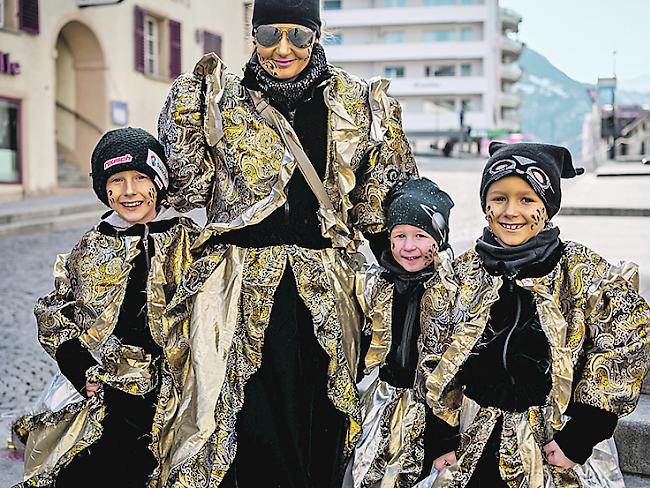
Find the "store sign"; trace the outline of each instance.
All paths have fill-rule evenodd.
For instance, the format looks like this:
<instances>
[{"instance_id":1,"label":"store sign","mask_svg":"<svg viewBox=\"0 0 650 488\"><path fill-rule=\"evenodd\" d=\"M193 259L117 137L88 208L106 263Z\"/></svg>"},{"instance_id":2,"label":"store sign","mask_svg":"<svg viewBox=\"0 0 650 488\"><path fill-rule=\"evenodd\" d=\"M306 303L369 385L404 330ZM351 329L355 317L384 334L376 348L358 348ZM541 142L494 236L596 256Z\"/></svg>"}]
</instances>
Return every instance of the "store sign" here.
<instances>
[{"instance_id":1,"label":"store sign","mask_svg":"<svg viewBox=\"0 0 650 488\"><path fill-rule=\"evenodd\" d=\"M10 59L10 54L0 51L0 73L5 74L13 75L14 76L20 74L20 64L16 62L12 62Z\"/></svg>"},{"instance_id":2,"label":"store sign","mask_svg":"<svg viewBox=\"0 0 650 488\"><path fill-rule=\"evenodd\" d=\"M77 5L80 7L87 7L103 5L109 5L121 3L124 0L77 0Z\"/></svg>"}]
</instances>

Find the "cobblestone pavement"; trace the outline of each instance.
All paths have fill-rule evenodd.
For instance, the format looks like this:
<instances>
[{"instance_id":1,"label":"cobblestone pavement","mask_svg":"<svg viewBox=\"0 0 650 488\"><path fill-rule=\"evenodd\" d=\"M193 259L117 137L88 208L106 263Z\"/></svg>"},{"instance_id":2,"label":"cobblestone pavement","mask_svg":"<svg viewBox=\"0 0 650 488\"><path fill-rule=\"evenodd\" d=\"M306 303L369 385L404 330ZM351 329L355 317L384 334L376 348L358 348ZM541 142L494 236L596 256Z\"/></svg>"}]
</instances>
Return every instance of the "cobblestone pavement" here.
<instances>
[{"instance_id":1,"label":"cobblestone pavement","mask_svg":"<svg viewBox=\"0 0 650 488\"><path fill-rule=\"evenodd\" d=\"M52 269L57 254L69 251L89 226L46 234L40 233L31 235L13 236L0 239L0 295L3 299L0 303L0 356L3 360L0 364L0 448L4 447L9 434L9 424L12 418L25 412L36 400L55 371L55 363L42 349L36 339L36 325L32 310L36 299L48 293L53 288ZM7 475L7 460L0 460L0 471Z\"/></svg>"}]
</instances>

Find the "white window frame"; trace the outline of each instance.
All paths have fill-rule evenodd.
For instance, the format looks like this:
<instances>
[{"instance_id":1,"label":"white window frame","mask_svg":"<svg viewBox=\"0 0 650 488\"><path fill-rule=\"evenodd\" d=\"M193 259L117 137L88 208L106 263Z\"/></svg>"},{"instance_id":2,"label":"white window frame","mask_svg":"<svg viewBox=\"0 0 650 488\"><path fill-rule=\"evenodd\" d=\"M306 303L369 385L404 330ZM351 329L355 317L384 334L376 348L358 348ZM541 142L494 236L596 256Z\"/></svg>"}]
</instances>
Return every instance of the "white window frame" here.
<instances>
[{"instance_id":1,"label":"white window frame","mask_svg":"<svg viewBox=\"0 0 650 488\"><path fill-rule=\"evenodd\" d=\"M152 76L158 76L160 71L159 69L160 63L160 31L159 20L145 12L144 21L143 37L144 47L144 73ZM149 27L152 26L151 33ZM150 51L152 47L154 51Z\"/></svg>"},{"instance_id":2,"label":"white window frame","mask_svg":"<svg viewBox=\"0 0 650 488\"><path fill-rule=\"evenodd\" d=\"M5 26L5 2L4 0L0 0L0 28L4 28Z\"/></svg>"}]
</instances>

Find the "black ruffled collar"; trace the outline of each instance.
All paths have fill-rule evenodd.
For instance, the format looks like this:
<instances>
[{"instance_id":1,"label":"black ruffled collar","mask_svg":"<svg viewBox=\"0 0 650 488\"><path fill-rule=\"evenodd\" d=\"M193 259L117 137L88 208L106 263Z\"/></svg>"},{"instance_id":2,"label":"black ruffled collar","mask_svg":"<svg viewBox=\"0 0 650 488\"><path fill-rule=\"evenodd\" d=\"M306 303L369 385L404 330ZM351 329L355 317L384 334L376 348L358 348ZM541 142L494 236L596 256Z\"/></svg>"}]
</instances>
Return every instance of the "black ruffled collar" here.
<instances>
[{"instance_id":1,"label":"black ruffled collar","mask_svg":"<svg viewBox=\"0 0 650 488\"><path fill-rule=\"evenodd\" d=\"M324 49L320 43L316 43L313 48L310 61L306 68L293 81L284 81L274 78L260 65L257 54L253 53L245 68L244 75L241 84L247 88L265 93L274 103L280 105L290 111L294 110L298 105L311 99L317 86L332 76L326 58Z\"/></svg>"},{"instance_id":2,"label":"black ruffled collar","mask_svg":"<svg viewBox=\"0 0 650 488\"><path fill-rule=\"evenodd\" d=\"M501 275L507 278L541 277L549 273L559 261L564 250L564 245L559 238L560 230L550 223L546 228L523 245L507 247L502 245L495 237L489 227L484 228L482 237L476 241L476 250L482 260L484 266L489 273L495 275Z\"/></svg>"}]
</instances>

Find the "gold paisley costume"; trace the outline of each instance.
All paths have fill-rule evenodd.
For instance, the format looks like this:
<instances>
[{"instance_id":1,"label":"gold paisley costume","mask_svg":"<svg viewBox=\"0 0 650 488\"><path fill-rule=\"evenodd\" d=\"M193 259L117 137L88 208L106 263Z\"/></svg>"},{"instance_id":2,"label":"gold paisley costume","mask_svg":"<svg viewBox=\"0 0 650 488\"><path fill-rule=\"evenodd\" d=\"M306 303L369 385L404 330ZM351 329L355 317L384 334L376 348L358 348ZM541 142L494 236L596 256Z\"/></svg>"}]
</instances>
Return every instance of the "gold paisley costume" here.
<instances>
[{"instance_id":1,"label":"gold paisley costume","mask_svg":"<svg viewBox=\"0 0 650 488\"><path fill-rule=\"evenodd\" d=\"M35 307L39 341L47 352L57 360L57 349L76 340L95 358L95 365L89 368L81 380L104 384L135 398L149 395L159 389L164 392L170 380L163 361L149 353L143 348L126 343L114 334L135 260L142 256L141 235L101 230L103 222L94 229L87 232L69 254L59 255L54 268L55 290L38 301ZM91 398L80 397L58 410L21 418L14 425L14 432L26 443L24 481L17 486L49 486L75 458L97 442L102 435L108 412L105 401L106 390L102 388ZM175 214L168 221L148 223L148 228L157 225L165 226L148 234L155 248L148 248L151 258L146 281L146 319L151 337L172 363L176 363L175 358L187 354L184 336L164 327L161 316L169 299L173 296L177 283L192 260L190 249L200 230L193 221L167 209L165 215ZM152 428L159 433L162 419L156 418ZM158 434L158 438L166 439L165 434Z\"/></svg>"},{"instance_id":2,"label":"gold paisley costume","mask_svg":"<svg viewBox=\"0 0 650 488\"><path fill-rule=\"evenodd\" d=\"M568 470L548 465L541 449L566 423L564 415L571 401L623 416L634 411L650 356L650 309L636 289L638 284L636 266L629 263L611 265L596 253L577 243L565 242L564 251L552 271L543 277L517 279L516 284L532 294L543 333L550 348L550 391L544 405L533 406L523 411L507 411L491 406L481 406L465 395L458 381L459 374L473 349L485 331L491 308L499 298L499 291L505 282L502 277L488 274L476 250L470 250L455 260L454 267L459 288L451 307L447 288L439 284L430 288L423 298L423 346L419 386L436 415L451 425L461 424L461 439L456 464L441 471L433 487L463 487L468 483L495 426L501 424L498 455L498 472L508 487L586 487L581 466Z\"/></svg>"},{"instance_id":3,"label":"gold paisley costume","mask_svg":"<svg viewBox=\"0 0 650 488\"><path fill-rule=\"evenodd\" d=\"M399 104L386 96L387 81L379 79L366 83L330 65L330 76L314 87L313 108L324 113L323 166L318 172L336 212L319 211L311 192L304 198L313 205L314 231L306 239L284 236L311 217L295 205L288 209L288 191L299 192L294 183L302 181L295 160L278 134L255 109L249 90L239 77L226 72L220 60L212 54L199 61L192 74L181 75L174 84L160 118L159 136L167 152L171 174L170 203L181 210L205 206L209 220L196 245L203 257L194 262L167 312L165 321L171 329L188 331L190 350L187 374L177 378L166 411L174 412L166 427L174 432L172 444L165 446L168 471L161 472L161 486L188 487L218 487L237 456L243 453L236 437L244 436L240 412L247 412L246 395L279 395L277 388L253 382L269 368L284 366L275 360L283 351L275 349L282 321L294 321L285 309L305 309L298 333L311 329L300 341L313 343L307 354L323 355L324 365L306 382L318 384L313 395L321 395L333 410L323 415L341 415L346 426L342 447L345 456L353 449L360 432L360 405L354 379L357 363L361 319L354 295L357 244L361 233L375 233L383 230L382 200L400 175L416 173L414 161L401 127ZM293 401L284 398L268 402L271 407L283 405L269 421L287 415L283 409ZM290 460L269 467L269 476L295 464ZM288 215L289 222L282 232L264 223L276 218L281 226ZM291 432L289 428L276 436L283 443ZM311 158L318 171L319 154L311 150ZM301 127L310 133L319 137L318 128ZM300 219L292 221L293 212L303 212ZM295 341L288 337L287 350ZM171 365L180 372L183 365Z\"/></svg>"}]
</instances>

